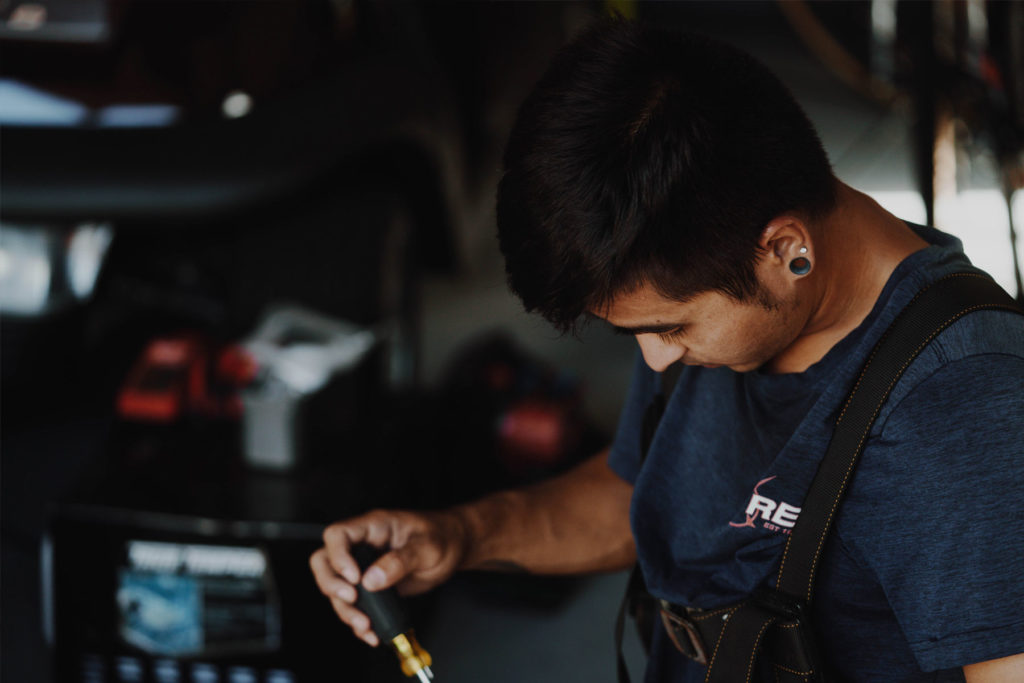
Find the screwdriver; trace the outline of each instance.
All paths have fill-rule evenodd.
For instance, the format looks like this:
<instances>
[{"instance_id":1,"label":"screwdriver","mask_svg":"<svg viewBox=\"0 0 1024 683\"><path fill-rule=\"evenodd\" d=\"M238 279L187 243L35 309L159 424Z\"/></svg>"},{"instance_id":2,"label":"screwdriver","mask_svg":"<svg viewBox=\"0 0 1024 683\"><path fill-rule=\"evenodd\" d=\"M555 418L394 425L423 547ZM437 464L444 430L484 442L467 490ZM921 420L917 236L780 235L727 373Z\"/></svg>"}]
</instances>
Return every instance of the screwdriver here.
<instances>
[{"instance_id":1,"label":"screwdriver","mask_svg":"<svg viewBox=\"0 0 1024 683\"><path fill-rule=\"evenodd\" d=\"M410 620L406 613L396 592L393 588L381 591L371 592L364 588L361 582L357 586L357 598L355 606L369 617L374 630L378 636L389 643L399 659L404 674L408 677L417 676L422 683L430 683L434 677L430 667L432 660L431 656L416 640ZM385 552L371 545L363 543L354 545L351 549L351 554L359 566L363 573Z\"/></svg>"}]
</instances>

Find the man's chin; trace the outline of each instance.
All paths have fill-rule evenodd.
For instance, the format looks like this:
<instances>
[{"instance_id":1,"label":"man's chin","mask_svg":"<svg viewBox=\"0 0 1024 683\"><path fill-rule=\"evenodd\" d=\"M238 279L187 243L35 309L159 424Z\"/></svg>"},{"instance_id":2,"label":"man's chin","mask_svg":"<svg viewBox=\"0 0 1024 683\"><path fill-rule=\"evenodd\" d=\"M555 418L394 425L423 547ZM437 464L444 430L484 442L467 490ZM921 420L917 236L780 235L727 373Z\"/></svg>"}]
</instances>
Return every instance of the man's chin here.
<instances>
[{"instance_id":1,"label":"man's chin","mask_svg":"<svg viewBox=\"0 0 1024 683\"><path fill-rule=\"evenodd\" d=\"M757 368L758 366L753 364L743 365L737 365L726 363L694 363L693 366L700 367L707 369L712 369L727 368L736 372L746 372Z\"/></svg>"},{"instance_id":2,"label":"man's chin","mask_svg":"<svg viewBox=\"0 0 1024 683\"><path fill-rule=\"evenodd\" d=\"M722 363L707 363L682 361L685 366L698 367L708 369L712 369L727 368L735 372L748 372L758 369L763 364L755 363L738 364Z\"/></svg>"},{"instance_id":3,"label":"man's chin","mask_svg":"<svg viewBox=\"0 0 1024 683\"><path fill-rule=\"evenodd\" d=\"M751 372L763 367L764 363L750 362L749 363L729 364L724 366L735 372L742 373Z\"/></svg>"}]
</instances>

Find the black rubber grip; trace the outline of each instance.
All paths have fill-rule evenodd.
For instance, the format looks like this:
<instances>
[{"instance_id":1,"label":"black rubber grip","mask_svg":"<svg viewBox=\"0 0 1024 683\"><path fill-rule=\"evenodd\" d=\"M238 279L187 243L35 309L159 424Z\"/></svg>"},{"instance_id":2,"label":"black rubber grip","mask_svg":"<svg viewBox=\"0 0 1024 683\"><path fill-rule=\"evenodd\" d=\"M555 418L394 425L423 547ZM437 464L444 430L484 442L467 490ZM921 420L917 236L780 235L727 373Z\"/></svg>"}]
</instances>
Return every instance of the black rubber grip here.
<instances>
[{"instance_id":1,"label":"black rubber grip","mask_svg":"<svg viewBox=\"0 0 1024 683\"><path fill-rule=\"evenodd\" d=\"M394 588L371 592L364 588L361 583L356 586L358 595L355 607L369 617L374 630L381 639L386 642L411 629L411 623ZM368 544L356 544L350 550L362 573L386 552Z\"/></svg>"}]
</instances>

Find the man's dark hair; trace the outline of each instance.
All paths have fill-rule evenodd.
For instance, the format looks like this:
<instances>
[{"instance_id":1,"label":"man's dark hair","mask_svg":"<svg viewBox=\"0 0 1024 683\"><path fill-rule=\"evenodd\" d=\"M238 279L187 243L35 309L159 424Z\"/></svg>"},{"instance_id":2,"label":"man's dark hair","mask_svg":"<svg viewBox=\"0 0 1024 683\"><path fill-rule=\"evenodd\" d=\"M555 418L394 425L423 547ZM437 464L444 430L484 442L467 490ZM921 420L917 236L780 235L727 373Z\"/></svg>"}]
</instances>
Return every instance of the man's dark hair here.
<instances>
[{"instance_id":1,"label":"man's dark hair","mask_svg":"<svg viewBox=\"0 0 1024 683\"><path fill-rule=\"evenodd\" d=\"M828 159L809 120L783 84L759 62L739 50L710 39L620 20L604 21L562 49L520 110L506 149L497 205L499 238L510 286L529 311L538 311L562 330L571 329L586 311L598 310L617 296L648 283L666 297L683 301L701 292L717 290L744 301L760 294L754 268L760 253L758 239L767 222L786 211L797 211L811 219L826 214L834 204L834 180Z\"/></svg>"}]
</instances>

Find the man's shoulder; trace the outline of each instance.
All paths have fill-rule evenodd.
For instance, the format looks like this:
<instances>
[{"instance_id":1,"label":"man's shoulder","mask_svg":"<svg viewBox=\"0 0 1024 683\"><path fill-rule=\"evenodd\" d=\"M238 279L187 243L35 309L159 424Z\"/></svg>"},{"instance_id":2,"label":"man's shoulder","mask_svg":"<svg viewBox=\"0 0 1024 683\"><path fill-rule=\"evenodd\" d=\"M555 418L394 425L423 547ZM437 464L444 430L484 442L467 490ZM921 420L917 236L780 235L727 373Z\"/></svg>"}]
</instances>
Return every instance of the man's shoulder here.
<instances>
[{"instance_id":1,"label":"man's shoulder","mask_svg":"<svg viewBox=\"0 0 1024 683\"><path fill-rule=\"evenodd\" d=\"M1010 357L1024 357L1024 314L1001 310L983 310L967 314L940 334L934 341L936 348L940 349L947 363L977 355L1004 355Z\"/></svg>"},{"instance_id":2,"label":"man's shoulder","mask_svg":"<svg viewBox=\"0 0 1024 683\"><path fill-rule=\"evenodd\" d=\"M911 364L893 390L876 423L875 433L880 432L889 418L905 402L921 398L924 393L951 392L964 398L968 395L977 394L982 397L1002 386L1009 388L1024 386L1024 315L1002 310L983 310L967 314L944 330L931 342Z\"/></svg>"},{"instance_id":3,"label":"man's shoulder","mask_svg":"<svg viewBox=\"0 0 1024 683\"><path fill-rule=\"evenodd\" d=\"M939 501L955 501L964 518L991 525L989 532L1006 527L1002 515L1010 501L1024 496L1024 460L1021 456L1019 435L1024 432L1024 315L1000 311L981 311L969 314L940 334L907 370L890 397L873 428L844 505L841 526L853 544L875 557L872 563L881 563L894 543L922 544L928 535L943 533L937 506Z\"/></svg>"},{"instance_id":4,"label":"man's shoulder","mask_svg":"<svg viewBox=\"0 0 1024 683\"><path fill-rule=\"evenodd\" d=\"M857 492L881 515L884 509L906 507L902 495L931 488L937 491L950 488L950 481L973 481L971 500L979 500L1013 482L1024 483L1024 459L1020 458L1019 434L1024 433L1024 315L1003 311L978 311L963 317L940 334L910 366L894 388L873 427L855 479Z\"/></svg>"}]
</instances>

